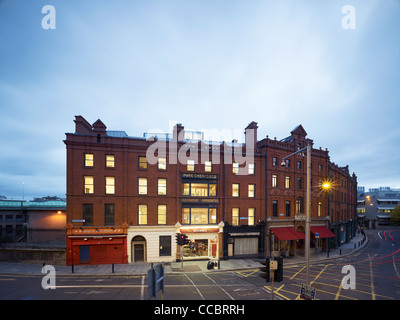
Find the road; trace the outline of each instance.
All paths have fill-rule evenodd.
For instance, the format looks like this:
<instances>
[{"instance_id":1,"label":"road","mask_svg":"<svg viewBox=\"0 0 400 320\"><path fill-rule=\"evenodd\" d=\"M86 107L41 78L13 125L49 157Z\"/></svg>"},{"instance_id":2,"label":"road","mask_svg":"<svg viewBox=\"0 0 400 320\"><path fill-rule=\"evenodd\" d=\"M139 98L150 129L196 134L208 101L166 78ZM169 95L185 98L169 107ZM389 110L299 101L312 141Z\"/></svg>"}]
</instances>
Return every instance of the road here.
<instances>
[{"instance_id":1,"label":"road","mask_svg":"<svg viewBox=\"0 0 400 320\"><path fill-rule=\"evenodd\" d=\"M316 300L400 300L400 227L386 227L381 229L365 231L370 241L363 248L351 255L340 258L311 263L310 270L310 285L316 289ZM106 276L100 277L78 276L56 276L56 289L42 289L42 277L37 276L9 275L0 275L0 299L7 300L147 300L147 276ZM228 301L247 300L272 300L272 290L271 283L267 283L260 277L258 268L246 270L190 273L175 273L166 275L165 295L158 294L156 300L224 300ZM304 264L284 266L284 281L274 283L274 300L294 300L299 299L300 287L305 281L305 268ZM356 287L348 288L342 285L342 280L348 273L342 273L342 268L348 265L354 266L355 276L353 283Z\"/></svg>"}]
</instances>

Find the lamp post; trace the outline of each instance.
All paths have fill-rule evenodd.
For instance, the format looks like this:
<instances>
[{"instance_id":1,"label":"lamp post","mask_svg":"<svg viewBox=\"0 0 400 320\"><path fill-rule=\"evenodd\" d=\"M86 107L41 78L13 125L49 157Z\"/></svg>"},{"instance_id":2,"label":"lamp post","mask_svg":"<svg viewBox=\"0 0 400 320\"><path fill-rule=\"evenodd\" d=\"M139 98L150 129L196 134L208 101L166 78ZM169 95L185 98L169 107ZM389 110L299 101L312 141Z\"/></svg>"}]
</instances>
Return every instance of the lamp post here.
<instances>
[{"instance_id":1,"label":"lamp post","mask_svg":"<svg viewBox=\"0 0 400 320\"><path fill-rule=\"evenodd\" d=\"M306 213L305 244L305 248L306 270L306 284L309 285L309 280L310 258L310 204L311 182L311 146L309 143L306 147L299 150L283 158L281 165L285 166L284 160L289 157L296 154L301 152L306 151L307 155L307 177L306 184L307 182L306 193Z\"/></svg>"}]
</instances>

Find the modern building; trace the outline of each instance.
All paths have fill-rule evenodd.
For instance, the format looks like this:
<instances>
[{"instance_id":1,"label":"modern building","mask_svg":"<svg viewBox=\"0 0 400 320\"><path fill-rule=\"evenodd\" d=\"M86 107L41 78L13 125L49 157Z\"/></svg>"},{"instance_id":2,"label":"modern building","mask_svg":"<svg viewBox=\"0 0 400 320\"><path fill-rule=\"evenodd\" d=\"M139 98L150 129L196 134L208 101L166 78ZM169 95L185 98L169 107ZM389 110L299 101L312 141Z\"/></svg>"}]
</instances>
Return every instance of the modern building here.
<instances>
[{"instance_id":1,"label":"modern building","mask_svg":"<svg viewBox=\"0 0 400 320\"><path fill-rule=\"evenodd\" d=\"M307 165L304 151L289 157L282 163L283 158L313 143L301 125L292 130L287 138L280 140L266 138L257 140L257 122L251 122L245 129L245 143L218 141L205 141L201 132L186 131L180 123L175 126L172 134L146 134L142 137L128 136L125 131L109 131L100 119L91 125L81 116L75 116L75 133L66 133L67 165L67 264L132 263L140 261L155 262L181 260L181 248L176 245L176 235L181 232L188 235L189 243L182 248L183 259L224 259L242 257L262 257L281 254L292 255L302 254L304 246ZM330 161L328 150L311 148L311 217L312 247L323 250L347 241L354 235L357 198L357 180L355 174L350 175L347 167L340 167ZM322 190L322 183L330 181L332 188L328 191Z\"/></svg>"},{"instance_id":2,"label":"modern building","mask_svg":"<svg viewBox=\"0 0 400 320\"><path fill-rule=\"evenodd\" d=\"M378 224L381 225L385 225L390 224L391 214L395 207L400 204L400 189L392 189L389 187L380 187L378 188L369 189L369 192L365 192L365 189L359 189L357 203L357 215L361 225L370 228L376 228Z\"/></svg>"}]
</instances>

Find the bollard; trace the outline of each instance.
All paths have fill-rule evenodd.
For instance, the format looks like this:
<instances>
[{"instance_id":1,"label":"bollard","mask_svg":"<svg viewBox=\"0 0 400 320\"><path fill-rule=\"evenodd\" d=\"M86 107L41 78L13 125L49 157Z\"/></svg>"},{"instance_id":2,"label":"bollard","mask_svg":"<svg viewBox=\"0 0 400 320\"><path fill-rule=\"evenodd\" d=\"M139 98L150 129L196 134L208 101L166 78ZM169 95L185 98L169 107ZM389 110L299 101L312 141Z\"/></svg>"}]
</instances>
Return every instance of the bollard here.
<instances>
[{"instance_id":1,"label":"bollard","mask_svg":"<svg viewBox=\"0 0 400 320\"><path fill-rule=\"evenodd\" d=\"M72 263L71 268L72 273L74 273L74 263L73 265Z\"/></svg>"},{"instance_id":2,"label":"bollard","mask_svg":"<svg viewBox=\"0 0 400 320\"><path fill-rule=\"evenodd\" d=\"M342 255L342 249L340 247L340 255Z\"/></svg>"},{"instance_id":3,"label":"bollard","mask_svg":"<svg viewBox=\"0 0 400 320\"><path fill-rule=\"evenodd\" d=\"M112 265L112 273L114 273L114 262Z\"/></svg>"}]
</instances>

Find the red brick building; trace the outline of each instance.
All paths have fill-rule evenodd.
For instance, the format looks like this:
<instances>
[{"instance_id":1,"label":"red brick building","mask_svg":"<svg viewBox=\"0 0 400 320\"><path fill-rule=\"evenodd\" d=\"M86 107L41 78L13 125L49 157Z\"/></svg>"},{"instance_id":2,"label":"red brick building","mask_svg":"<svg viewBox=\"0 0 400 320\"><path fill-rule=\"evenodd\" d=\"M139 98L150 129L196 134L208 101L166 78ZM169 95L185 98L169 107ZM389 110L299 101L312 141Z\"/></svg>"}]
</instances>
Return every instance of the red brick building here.
<instances>
[{"instance_id":1,"label":"red brick building","mask_svg":"<svg viewBox=\"0 0 400 320\"><path fill-rule=\"evenodd\" d=\"M304 155L298 154L287 159L285 166L281 166L281 159L312 142L301 125L294 129L289 137L282 140L257 139L257 123L253 122L245 128L246 140L245 144L204 141L200 132L187 132L181 124L175 125L173 134L133 137L129 136L123 131L108 131L102 121L98 120L92 125L79 115L75 117L75 133L67 133L65 142L67 149L67 263L119 263L173 261L179 258L180 251L175 240L176 233L187 233L190 243L183 248L184 259L197 259L247 257L261 257L272 254L300 255L304 247L304 208L306 188L306 168ZM312 149L312 165L311 230L316 236L311 245L326 249L329 236L333 240L331 245L335 245L336 236L346 242L354 235L356 207L356 177L349 175L348 168L340 168L329 161L328 150ZM320 189L321 182L329 179L334 182L340 189L327 192ZM348 231L344 237L338 233L342 230Z\"/></svg>"}]
</instances>

